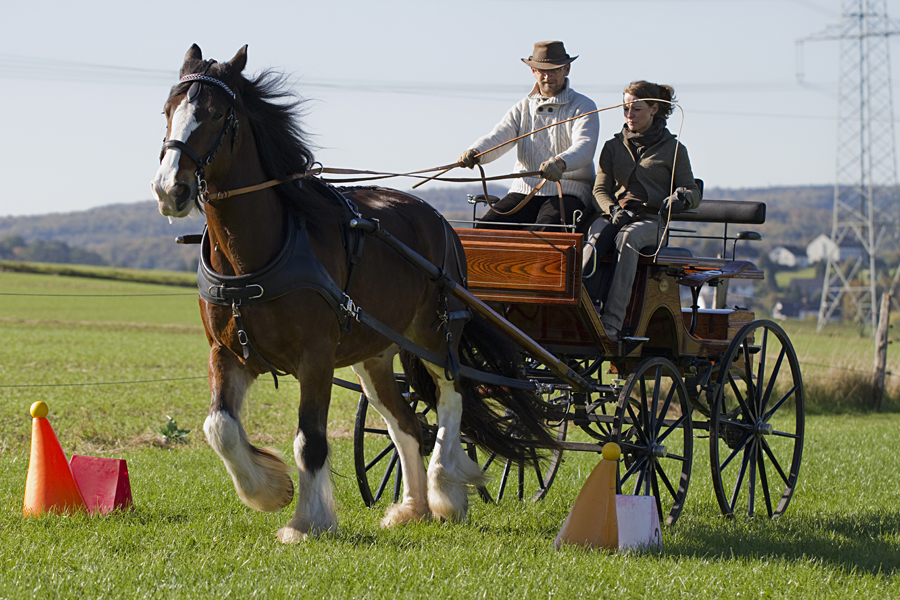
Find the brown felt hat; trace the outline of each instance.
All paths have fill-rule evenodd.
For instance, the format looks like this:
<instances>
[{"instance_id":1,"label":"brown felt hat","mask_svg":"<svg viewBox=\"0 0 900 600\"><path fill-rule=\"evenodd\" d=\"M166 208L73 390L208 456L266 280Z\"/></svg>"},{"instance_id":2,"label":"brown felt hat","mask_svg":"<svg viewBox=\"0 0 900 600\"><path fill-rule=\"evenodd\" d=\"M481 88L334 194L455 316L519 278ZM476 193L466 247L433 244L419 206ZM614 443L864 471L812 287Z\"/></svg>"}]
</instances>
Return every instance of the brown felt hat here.
<instances>
[{"instance_id":1,"label":"brown felt hat","mask_svg":"<svg viewBox=\"0 0 900 600\"><path fill-rule=\"evenodd\" d=\"M520 59L527 65L533 68L544 70L555 69L569 64L575 60L579 56L571 57L566 52L563 42L559 41L542 41L534 44L533 54L527 59Z\"/></svg>"}]
</instances>

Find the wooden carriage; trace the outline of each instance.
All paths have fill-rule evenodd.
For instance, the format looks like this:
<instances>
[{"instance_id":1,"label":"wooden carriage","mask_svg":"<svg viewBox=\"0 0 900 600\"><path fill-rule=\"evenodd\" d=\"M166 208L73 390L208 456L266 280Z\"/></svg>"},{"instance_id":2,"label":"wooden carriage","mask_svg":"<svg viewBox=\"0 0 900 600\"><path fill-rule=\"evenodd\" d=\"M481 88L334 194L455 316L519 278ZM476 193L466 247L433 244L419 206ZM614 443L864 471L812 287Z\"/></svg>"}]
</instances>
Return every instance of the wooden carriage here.
<instances>
[{"instance_id":1,"label":"wooden carriage","mask_svg":"<svg viewBox=\"0 0 900 600\"><path fill-rule=\"evenodd\" d=\"M488 469L497 470L491 487L479 490L483 498L497 500L513 494L520 499L545 497L566 451L599 452L604 443L615 440L623 449L618 481L622 493L655 496L661 520L671 524L680 516L688 492L695 439L708 438L713 486L722 514L763 511L772 518L784 512L796 487L804 437L804 396L799 364L788 337L776 323L756 318L747 308L701 308L698 300L702 286L718 286L731 279L763 279L763 273L750 262L734 258L738 241L760 239L754 232L729 233L728 226L761 224L766 220L764 203L705 200L697 211L675 216L672 227L682 227L686 222L719 223L722 227L723 258L697 257L676 245L678 237L694 237L694 232L670 228L671 244L642 251L620 342L611 341L605 334L594 303L582 283L582 234L565 232L538 232L489 229L458 229L469 266L468 289L507 321L513 340L522 333L592 384L591 391L575 388L537 360L526 360L525 378L539 383L541 393L558 408L559 419L552 424L562 445L540 469L482 455L470 444L469 453ZM362 397L357 417L356 463L361 492L370 506L393 488L395 499L401 487L392 446L367 434L387 432L367 421L367 403ZM420 414L429 441L428 409L423 407ZM610 257L603 257L599 268L614 268Z\"/></svg>"}]
</instances>

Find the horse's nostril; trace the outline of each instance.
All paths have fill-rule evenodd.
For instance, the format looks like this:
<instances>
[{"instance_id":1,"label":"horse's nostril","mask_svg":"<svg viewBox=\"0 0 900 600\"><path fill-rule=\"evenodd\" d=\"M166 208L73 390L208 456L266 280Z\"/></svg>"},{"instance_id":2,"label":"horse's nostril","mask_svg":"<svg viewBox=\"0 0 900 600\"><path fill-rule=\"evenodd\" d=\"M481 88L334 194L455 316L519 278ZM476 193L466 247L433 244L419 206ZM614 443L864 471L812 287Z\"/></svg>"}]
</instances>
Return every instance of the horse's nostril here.
<instances>
[{"instance_id":1,"label":"horse's nostril","mask_svg":"<svg viewBox=\"0 0 900 600\"><path fill-rule=\"evenodd\" d=\"M182 183L177 183L172 189L173 194L172 195L176 202L180 204L188 200L191 191L189 185Z\"/></svg>"}]
</instances>

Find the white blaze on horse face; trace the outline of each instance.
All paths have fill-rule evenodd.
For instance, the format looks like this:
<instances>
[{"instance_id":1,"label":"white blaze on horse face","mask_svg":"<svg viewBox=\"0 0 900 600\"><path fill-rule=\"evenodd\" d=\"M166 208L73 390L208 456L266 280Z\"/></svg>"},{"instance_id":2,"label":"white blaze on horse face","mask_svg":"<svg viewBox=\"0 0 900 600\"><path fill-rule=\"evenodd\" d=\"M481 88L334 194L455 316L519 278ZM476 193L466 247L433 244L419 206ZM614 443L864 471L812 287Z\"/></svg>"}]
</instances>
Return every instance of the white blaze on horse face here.
<instances>
[{"instance_id":1,"label":"white blaze on horse face","mask_svg":"<svg viewBox=\"0 0 900 600\"><path fill-rule=\"evenodd\" d=\"M158 202L174 210L174 200L171 194L176 184L176 178L179 168L179 163L182 152L176 148L167 148L164 155L151 187L156 195ZM172 114L170 133L168 140L176 140L186 143L192 133L201 125L196 118L196 105L189 103L186 96Z\"/></svg>"}]
</instances>

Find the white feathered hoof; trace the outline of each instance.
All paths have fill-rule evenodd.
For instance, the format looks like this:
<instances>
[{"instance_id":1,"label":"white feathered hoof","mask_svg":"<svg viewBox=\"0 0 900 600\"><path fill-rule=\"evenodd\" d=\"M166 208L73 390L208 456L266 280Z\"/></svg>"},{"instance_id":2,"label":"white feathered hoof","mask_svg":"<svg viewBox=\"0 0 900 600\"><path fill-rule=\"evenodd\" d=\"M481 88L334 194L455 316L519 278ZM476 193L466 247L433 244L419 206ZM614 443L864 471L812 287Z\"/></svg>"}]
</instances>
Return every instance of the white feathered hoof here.
<instances>
[{"instance_id":1,"label":"white feathered hoof","mask_svg":"<svg viewBox=\"0 0 900 600\"><path fill-rule=\"evenodd\" d=\"M314 523L306 518L299 518L295 517L284 527L278 530L276 535L278 540L286 544L294 544L299 543L305 540L309 537L316 537L326 535L336 535L338 530L337 523L333 521L325 523Z\"/></svg>"},{"instance_id":2,"label":"white feathered hoof","mask_svg":"<svg viewBox=\"0 0 900 600\"><path fill-rule=\"evenodd\" d=\"M265 512L274 512L285 508L292 502L294 495L294 486L290 476L290 467L282 461L275 452L267 449L253 448L253 462L256 468L254 479L256 484L255 489L251 491L246 489L236 477L234 479L236 491L244 504L250 508Z\"/></svg>"},{"instance_id":3,"label":"white feathered hoof","mask_svg":"<svg viewBox=\"0 0 900 600\"><path fill-rule=\"evenodd\" d=\"M428 470L428 503L434 517L449 522L458 523L466 520L468 505L469 487L461 483L444 468L433 466Z\"/></svg>"},{"instance_id":4,"label":"white feathered hoof","mask_svg":"<svg viewBox=\"0 0 900 600\"><path fill-rule=\"evenodd\" d=\"M279 541L284 544L298 544L306 540L309 536L307 534L287 526L280 529L276 532L276 536Z\"/></svg>"},{"instance_id":5,"label":"white feathered hoof","mask_svg":"<svg viewBox=\"0 0 900 600\"><path fill-rule=\"evenodd\" d=\"M389 528L414 522L429 520L431 515L427 505L421 503L406 502L390 505L380 523L382 528Z\"/></svg>"}]
</instances>

